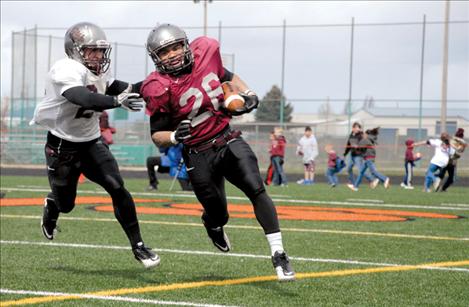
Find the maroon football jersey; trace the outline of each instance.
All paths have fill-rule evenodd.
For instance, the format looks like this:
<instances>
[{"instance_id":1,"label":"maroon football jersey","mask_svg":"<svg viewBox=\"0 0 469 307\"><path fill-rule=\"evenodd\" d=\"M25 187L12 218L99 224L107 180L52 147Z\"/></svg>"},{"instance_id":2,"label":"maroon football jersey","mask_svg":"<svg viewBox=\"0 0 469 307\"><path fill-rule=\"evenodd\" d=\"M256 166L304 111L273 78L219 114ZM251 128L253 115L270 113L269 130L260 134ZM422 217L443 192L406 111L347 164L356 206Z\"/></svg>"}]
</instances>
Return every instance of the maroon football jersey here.
<instances>
[{"instance_id":1,"label":"maroon football jersey","mask_svg":"<svg viewBox=\"0 0 469 307\"><path fill-rule=\"evenodd\" d=\"M150 74L143 83L141 89L141 94L146 102L147 114L152 115L156 112L170 113L172 121L172 129L176 128L181 121L187 119L191 119L191 133L192 137L184 141L185 145L195 145L211 139L224 129L229 123L231 116L219 110L224 98L220 80L224 74L218 41L205 37L199 37L190 44L194 59L194 63L190 73L177 76L161 74L156 71Z\"/></svg>"}]
</instances>

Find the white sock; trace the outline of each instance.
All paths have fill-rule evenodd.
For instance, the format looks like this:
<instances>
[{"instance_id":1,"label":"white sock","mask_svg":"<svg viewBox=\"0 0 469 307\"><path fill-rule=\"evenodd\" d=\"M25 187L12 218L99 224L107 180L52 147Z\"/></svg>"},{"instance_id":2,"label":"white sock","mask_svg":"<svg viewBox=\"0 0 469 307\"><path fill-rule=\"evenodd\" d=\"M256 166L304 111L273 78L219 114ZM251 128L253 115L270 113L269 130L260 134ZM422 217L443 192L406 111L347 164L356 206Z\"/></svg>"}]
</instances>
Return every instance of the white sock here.
<instances>
[{"instance_id":1,"label":"white sock","mask_svg":"<svg viewBox=\"0 0 469 307\"><path fill-rule=\"evenodd\" d=\"M272 256L274 255L276 251L284 251L281 232L275 232L277 233L266 234L266 237L270 246Z\"/></svg>"}]
</instances>

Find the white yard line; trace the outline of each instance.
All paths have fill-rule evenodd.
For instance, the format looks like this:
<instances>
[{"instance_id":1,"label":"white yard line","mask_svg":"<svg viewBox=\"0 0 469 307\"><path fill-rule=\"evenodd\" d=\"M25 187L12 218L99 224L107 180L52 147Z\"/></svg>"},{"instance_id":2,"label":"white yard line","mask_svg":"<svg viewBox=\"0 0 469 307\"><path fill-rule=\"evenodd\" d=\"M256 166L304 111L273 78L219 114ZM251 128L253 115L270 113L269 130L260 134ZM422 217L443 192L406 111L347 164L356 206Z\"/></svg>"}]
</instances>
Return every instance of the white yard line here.
<instances>
[{"instance_id":1,"label":"white yard line","mask_svg":"<svg viewBox=\"0 0 469 307\"><path fill-rule=\"evenodd\" d=\"M375 203L384 203L384 201L383 200L373 199L358 199L350 198L345 200L349 201L356 202Z\"/></svg>"},{"instance_id":2,"label":"white yard line","mask_svg":"<svg viewBox=\"0 0 469 307\"><path fill-rule=\"evenodd\" d=\"M301 204L308 204L331 205L361 207L375 207L380 208L384 207L389 208L403 208L426 209L448 210L465 211L469 211L469 207L450 207L439 205L432 206L414 205L391 204L357 203L353 202L331 201L325 201L303 200L279 198L273 198L273 201L279 203L279 202ZM190 198L196 199L195 194L185 194L163 193L132 192L130 193L135 196L169 197ZM1 189L4 191L12 191L35 192L50 192L50 189L30 189L10 188L6 187ZM77 194L97 194L108 195L108 193L104 191L86 190L79 190ZM249 202L249 199L245 197L233 196L228 196L227 199L234 200L240 200Z\"/></svg>"},{"instance_id":3,"label":"white yard line","mask_svg":"<svg viewBox=\"0 0 469 307\"><path fill-rule=\"evenodd\" d=\"M9 294L29 295L44 296L73 296L88 299L119 301L132 303L160 305L186 306L201 307L235 307L233 306L213 304L204 304L188 302L170 301L143 299L131 297L119 296L110 296L94 295L75 293L52 292L46 291L34 291L22 290L0 289L0 293Z\"/></svg>"},{"instance_id":4,"label":"white yard line","mask_svg":"<svg viewBox=\"0 0 469 307\"><path fill-rule=\"evenodd\" d=\"M398 233L373 232L365 231L353 231L349 230L327 229L301 228L292 228L284 227L281 231L320 233L360 236L372 236L387 237L411 239L432 240L464 241L469 241L469 237L455 237L441 236ZM140 219L138 223L145 224L172 225L173 226L183 226L202 227L202 223L180 222L150 220ZM98 218L84 217L62 216L61 215L60 220L81 221L112 222L116 222L116 220L112 218ZM39 221L42 216L25 215L1 214L0 218L34 219ZM224 228L237 229L262 230L260 226L242 225L225 225Z\"/></svg>"},{"instance_id":5,"label":"white yard line","mask_svg":"<svg viewBox=\"0 0 469 307\"><path fill-rule=\"evenodd\" d=\"M38 246L61 247L77 248L86 249L84 248L95 249L130 250L130 247L124 246L102 245L86 244L68 243L46 242L21 241L15 240L0 240L0 244L15 245ZM171 253L193 255L215 256L224 257L235 257L261 259L271 259L271 257L266 255L261 255L242 253L225 253L204 251L190 250L166 249L155 248L154 251L165 253ZM359 265L374 266L395 266L412 265L410 264L400 264L382 263L359 261L355 260L341 259L313 258L299 257L290 257L290 259L297 261L328 263L335 263ZM427 266L422 269L449 271L457 271L469 273L469 269L452 267L435 267Z\"/></svg>"}]
</instances>

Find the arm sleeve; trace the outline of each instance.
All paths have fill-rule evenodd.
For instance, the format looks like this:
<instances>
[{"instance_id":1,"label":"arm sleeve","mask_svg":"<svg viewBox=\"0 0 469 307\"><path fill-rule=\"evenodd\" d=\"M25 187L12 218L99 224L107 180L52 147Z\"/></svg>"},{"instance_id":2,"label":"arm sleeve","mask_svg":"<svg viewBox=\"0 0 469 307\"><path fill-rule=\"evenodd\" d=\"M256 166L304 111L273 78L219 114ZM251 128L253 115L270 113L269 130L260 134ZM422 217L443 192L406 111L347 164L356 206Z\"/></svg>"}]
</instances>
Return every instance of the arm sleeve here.
<instances>
[{"instance_id":1,"label":"arm sleeve","mask_svg":"<svg viewBox=\"0 0 469 307\"><path fill-rule=\"evenodd\" d=\"M80 106L86 109L97 111L102 111L107 109L111 109L117 107L117 105L115 102L114 97L92 92L84 86L78 86L67 89L63 92L62 96L72 103Z\"/></svg>"},{"instance_id":2,"label":"arm sleeve","mask_svg":"<svg viewBox=\"0 0 469 307\"><path fill-rule=\"evenodd\" d=\"M232 81L233 77L234 74L230 71L225 68L222 69L224 69L224 73L220 80L222 83L228 81Z\"/></svg>"},{"instance_id":3,"label":"arm sleeve","mask_svg":"<svg viewBox=\"0 0 469 307\"><path fill-rule=\"evenodd\" d=\"M113 96L118 95L128 88L129 83L118 80L114 80L111 85L107 88L106 94L108 95L112 95ZM132 85L131 93L140 93L140 89L143 82L144 81L140 81L140 82L133 84Z\"/></svg>"},{"instance_id":4,"label":"arm sleeve","mask_svg":"<svg viewBox=\"0 0 469 307\"><path fill-rule=\"evenodd\" d=\"M150 128L151 134L152 136L155 132L162 131L171 131L171 117L169 113L163 113L155 112L150 118Z\"/></svg>"},{"instance_id":5,"label":"arm sleeve","mask_svg":"<svg viewBox=\"0 0 469 307\"><path fill-rule=\"evenodd\" d=\"M345 151L343 156L345 157L348 153L350 150L350 138L349 138L346 144L346 146Z\"/></svg>"}]
</instances>

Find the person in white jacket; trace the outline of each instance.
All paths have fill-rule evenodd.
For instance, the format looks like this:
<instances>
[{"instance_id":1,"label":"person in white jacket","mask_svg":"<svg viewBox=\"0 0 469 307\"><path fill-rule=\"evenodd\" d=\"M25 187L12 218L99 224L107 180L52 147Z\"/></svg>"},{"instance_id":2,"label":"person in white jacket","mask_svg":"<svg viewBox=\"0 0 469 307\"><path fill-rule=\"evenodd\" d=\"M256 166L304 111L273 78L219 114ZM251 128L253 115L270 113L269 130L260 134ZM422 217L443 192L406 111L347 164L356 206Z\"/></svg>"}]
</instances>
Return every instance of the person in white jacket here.
<instances>
[{"instance_id":1,"label":"person in white jacket","mask_svg":"<svg viewBox=\"0 0 469 307\"><path fill-rule=\"evenodd\" d=\"M311 127L307 126L305 129L304 135L299 141L297 149L297 154L303 157L302 161L304 165L304 179L297 181L298 184L310 185L314 183L315 164L314 160L318 155L318 146L317 141L314 135L313 135Z\"/></svg>"}]
</instances>

